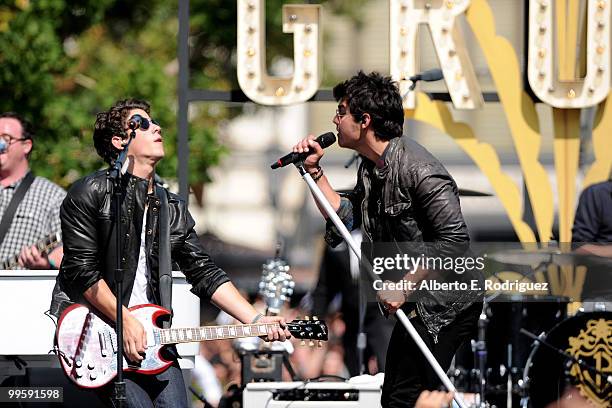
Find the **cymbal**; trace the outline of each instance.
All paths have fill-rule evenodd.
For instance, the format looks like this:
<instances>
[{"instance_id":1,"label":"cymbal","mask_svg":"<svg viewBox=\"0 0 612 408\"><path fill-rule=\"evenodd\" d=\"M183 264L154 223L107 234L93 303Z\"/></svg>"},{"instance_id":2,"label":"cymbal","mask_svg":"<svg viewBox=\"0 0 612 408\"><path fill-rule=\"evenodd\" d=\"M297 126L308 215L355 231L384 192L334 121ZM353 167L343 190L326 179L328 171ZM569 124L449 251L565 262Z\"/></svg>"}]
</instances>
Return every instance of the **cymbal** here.
<instances>
[{"instance_id":1,"label":"cymbal","mask_svg":"<svg viewBox=\"0 0 612 408\"><path fill-rule=\"evenodd\" d=\"M493 196L493 194L469 189L461 188L458 189L459 196L468 197L488 197ZM349 193L353 191L352 189L340 189L335 191L340 194L345 194Z\"/></svg>"},{"instance_id":2,"label":"cymbal","mask_svg":"<svg viewBox=\"0 0 612 408\"><path fill-rule=\"evenodd\" d=\"M470 197L486 197L493 196L493 194L463 188L459 188L458 190L459 192L459 196Z\"/></svg>"},{"instance_id":3,"label":"cymbal","mask_svg":"<svg viewBox=\"0 0 612 408\"><path fill-rule=\"evenodd\" d=\"M611 259L597 256L580 254L569 252L563 252L557 248L542 248L534 251L522 250L508 250L491 253L488 257L500 263L531 266L536 266L542 264L555 264L560 266L571 265L608 264L612 263Z\"/></svg>"}]
</instances>

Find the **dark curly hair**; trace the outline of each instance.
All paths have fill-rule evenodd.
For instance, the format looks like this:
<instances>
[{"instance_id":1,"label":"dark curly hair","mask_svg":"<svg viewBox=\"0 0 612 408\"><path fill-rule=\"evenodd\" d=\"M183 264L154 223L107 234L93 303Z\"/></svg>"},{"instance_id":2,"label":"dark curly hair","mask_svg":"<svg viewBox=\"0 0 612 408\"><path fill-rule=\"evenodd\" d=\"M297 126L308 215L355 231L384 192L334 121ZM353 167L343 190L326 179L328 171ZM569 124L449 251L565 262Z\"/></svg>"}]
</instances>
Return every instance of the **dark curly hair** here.
<instances>
[{"instance_id":1,"label":"dark curly hair","mask_svg":"<svg viewBox=\"0 0 612 408\"><path fill-rule=\"evenodd\" d=\"M339 102L346 98L351 114L359 121L365 112L370 115L375 135L381 139L388 140L401 136L403 132L404 114L401 97L397 84L389 76L384 77L376 71L369 74L360 71L357 75L333 87L333 97Z\"/></svg>"},{"instance_id":2,"label":"dark curly hair","mask_svg":"<svg viewBox=\"0 0 612 408\"><path fill-rule=\"evenodd\" d=\"M141 109L150 115L150 107L149 103L143 100L133 99L118 100L107 112L101 112L96 115L96 119L93 136L94 145L99 156L108 164L112 164L119 154L120 150L116 149L111 142L113 136L119 136L123 139L128 137L125 127L129 112L134 109Z\"/></svg>"}]
</instances>

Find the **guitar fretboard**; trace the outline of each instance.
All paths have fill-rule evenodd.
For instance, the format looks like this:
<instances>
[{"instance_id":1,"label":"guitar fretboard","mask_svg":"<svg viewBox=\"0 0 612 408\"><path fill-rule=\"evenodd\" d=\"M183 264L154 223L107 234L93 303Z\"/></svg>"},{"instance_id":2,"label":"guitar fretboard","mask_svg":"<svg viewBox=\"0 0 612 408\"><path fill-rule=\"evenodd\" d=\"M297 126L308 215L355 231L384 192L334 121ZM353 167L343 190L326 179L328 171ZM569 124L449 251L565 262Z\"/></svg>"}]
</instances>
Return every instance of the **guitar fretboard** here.
<instances>
[{"instance_id":1,"label":"guitar fretboard","mask_svg":"<svg viewBox=\"0 0 612 408\"><path fill-rule=\"evenodd\" d=\"M259 323L254 324L236 325L214 326L206 326L194 328L180 328L160 329L156 330L154 334L159 344L173 344L209 340L264 336L272 329L280 327L278 323Z\"/></svg>"},{"instance_id":2,"label":"guitar fretboard","mask_svg":"<svg viewBox=\"0 0 612 408\"><path fill-rule=\"evenodd\" d=\"M56 233L46 237L39 241L34 244L38 250L42 254L47 254L61 242L61 237L60 233ZM16 254L8 258L7 258L0 263L0 270L9 270L14 268L18 266L18 260L19 254Z\"/></svg>"}]
</instances>

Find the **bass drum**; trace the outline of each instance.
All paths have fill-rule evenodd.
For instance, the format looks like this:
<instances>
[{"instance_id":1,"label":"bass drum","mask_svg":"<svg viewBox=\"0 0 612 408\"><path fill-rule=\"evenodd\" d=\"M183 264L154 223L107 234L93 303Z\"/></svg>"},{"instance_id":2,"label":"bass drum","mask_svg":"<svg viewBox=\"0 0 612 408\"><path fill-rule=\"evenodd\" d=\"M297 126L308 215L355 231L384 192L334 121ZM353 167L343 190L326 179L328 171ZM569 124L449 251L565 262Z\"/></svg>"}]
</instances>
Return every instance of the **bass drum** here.
<instances>
[{"instance_id":1,"label":"bass drum","mask_svg":"<svg viewBox=\"0 0 612 408\"><path fill-rule=\"evenodd\" d=\"M523 381L528 388L529 404L522 405L537 408L544 408L549 404L558 400L572 386L584 398L588 400L597 407L612 407L612 386L602 376L592 373L576 364L568 363L566 358L545 346L534 342L533 348L524 370ZM565 320L554 327L545 337L545 341L557 348L567 352L602 371L607 375L612 375L612 312L592 312L574 316Z\"/></svg>"}]
</instances>

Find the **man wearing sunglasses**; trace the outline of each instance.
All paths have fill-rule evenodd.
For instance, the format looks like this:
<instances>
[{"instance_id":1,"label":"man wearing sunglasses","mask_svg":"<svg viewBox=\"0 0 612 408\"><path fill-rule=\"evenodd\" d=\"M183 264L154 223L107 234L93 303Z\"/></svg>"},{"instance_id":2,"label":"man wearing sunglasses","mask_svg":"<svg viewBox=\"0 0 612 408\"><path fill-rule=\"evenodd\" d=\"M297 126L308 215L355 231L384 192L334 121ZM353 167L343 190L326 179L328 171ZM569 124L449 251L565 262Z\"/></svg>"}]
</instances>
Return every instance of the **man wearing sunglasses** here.
<instances>
[{"instance_id":1,"label":"man wearing sunglasses","mask_svg":"<svg viewBox=\"0 0 612 408\"><path fill-rule=\"evenodd\" d=\"M55 234L60 232L59 208L66 193L61 187L42 177L36 177L30 172L29 157L33 147L34 134L31 124L19 115L12 112L0 113L0 219L4 220L0 234L0 261L6 268L17 269L56 269L61 262L63 253L61 245L55 245L50 252L39 249L45 247L43 242L53 235L53 241L58 241Z\"/></svg>"},{"instance_id":2,"label":"man wearing sunglasses","mask_svg":"<svg viewBox=\"0 0 612 408\"><path fill-rule=\"evenodd\" d=\"M333 94L339 105L332 120L337 130L339 146L358 152L362 160L358 171L356 187L349 193L340 195L331 186L320 165L324 151L311 134L294 146L293 151L298 153L309 152L304 165L348 229L362 229L365 244L391 243L394 248L421 248L429 256L461 255L469 245L468 231L461 212L457 185L441 163L425 149L403 133L404 114L401 95L395 82L374 72L370 74L360 73L334 87ZM381 299L389 314L401 307L444 370L448 369L457 348L474 333L482 306L470 291L440 291L428 293L416 300L406 290ZM384 408L414 407L419 394L424 390L436 390L440 385L439 379L402 324L396 323L388 345L381 402ZM325 240L334 247L343 240L333 223L328 220ZM433 275L420 269L403 278L414 283Z\"/></svg>"},{"instance_id":3,"label":"man wearing sunglasses","mask_svg":"<svg viewBox=\"0 0 612 408\"><path fill-rule=\"evenodd\" d=\"M263 317L242 297L226 275L204 251L194 230L194 221L188 211L184 201L155 183L155 166L164 156L162 127L151 118L149 104L139 100L130 99L118 101L108 111L97 114L93 137L96 151L111 166L127 143L131 128L135 128L135 136L128 148L127 160L123 167L121 208L123 253L121 264L124 275L124 290L122 294L125 356L135 364L143 359L141 354L145 352L147 338L141 323L133 317L126 307L149 303L162 305L164 296L172 288L159 276L163 260L159 258L164 246L169 245L171 260L177 264L193 286L192 292L205 300L209 300L242 323L277 322L284 326L283 317ZM107 176L108 170L101 170L78 181L70 188L61 208L61 217L65 254L58 278L59 286L73 302L86 301L111 320L116 317L116 304L114 288L115 250L114 220ZM160 406L189 407L184 383L174 349L170 357L175 363L163 372L155 375L126 373L128 406ZM282 340L290 336L286 328L268 332L268 340ZM112 382L102 390L103 399L109 398L113 387ZM162 222L169 230L169 243L161 235ZM167 219L162 215L164 207L163 199L167 204ZM52 307L52 312L57 315L60 311Z\"/></svg>"}]
</instances>

